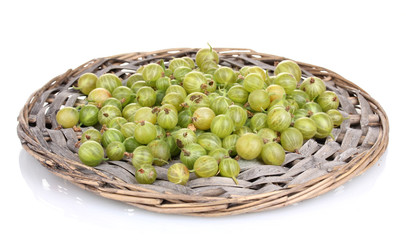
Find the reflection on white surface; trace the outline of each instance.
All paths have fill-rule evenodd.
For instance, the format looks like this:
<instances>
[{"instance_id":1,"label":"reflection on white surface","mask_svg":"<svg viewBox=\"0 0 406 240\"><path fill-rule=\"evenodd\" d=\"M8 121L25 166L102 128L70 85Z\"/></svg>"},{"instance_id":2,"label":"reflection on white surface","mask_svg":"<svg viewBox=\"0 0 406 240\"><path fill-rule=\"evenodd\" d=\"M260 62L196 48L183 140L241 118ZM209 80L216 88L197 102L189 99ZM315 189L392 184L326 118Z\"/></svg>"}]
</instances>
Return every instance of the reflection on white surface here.
<instances>
[{"instance_id":1,"label":"reflection on white surface","mask_svg":"<svg viewBox=\"0 0 406 240\"><path fill-rule=\"evenodd\" d=\"M215 223L220 223L225 227L232 229L236 228L240 224L244 224L244 220L255 222L266 221L273 224L286 224L282 221L291 221L294 215L297 221L306 221L306 218L313 214L329 214L322 211L324 208L329 209L333 206L338 206L342 202L352 203L357 195L362 195L373 189L376 182L379 178L385 168L387 151L375 165L369 169L361 176L355 178L334 190L313 199L308 200L286 207L270 211L260 212L220 218L209 218L209 221L201 221L208 218L201 218L173 215L155 213L136 208L120 202L101 197L91 192L86 191L76 186L65 180L54 175L50 172L24 150L21 150L19 159L21 174L37 199L64 213L67 217L86 222L90 222L100 227L124 226L129 225L134 229L138 229L144 232L149 230L153 231L155 226L159 225L161 230L174 231L173 224L167 225L168 221L174 223L179 222L184 228L191 227L192 229L196 227L197 221L202 227L206 224L209 226ZM255 223L243 227L256 229Z\"/></svg>"},{"instance_id":2,"label":"reflection on white surface","mask_svg":"<svg viewBox=\"0 0 406 240\"><path fill-rule=\"evenodd\" d=\"M134 215L135 212L143 212L143 215L155 215L155 213L151 213L141 209L135 209L131 206L120 202L101 197L91 192L86 191L59 177L50 172L35 159L24 150L21 150L19 159L21 174L37 199L53 207L63 211L66 216L83 219L83 218L87 218L100 223L105 223L107 213L112 213L118 217L122 216L124 217Z\"/></svg>"}]
</instances>

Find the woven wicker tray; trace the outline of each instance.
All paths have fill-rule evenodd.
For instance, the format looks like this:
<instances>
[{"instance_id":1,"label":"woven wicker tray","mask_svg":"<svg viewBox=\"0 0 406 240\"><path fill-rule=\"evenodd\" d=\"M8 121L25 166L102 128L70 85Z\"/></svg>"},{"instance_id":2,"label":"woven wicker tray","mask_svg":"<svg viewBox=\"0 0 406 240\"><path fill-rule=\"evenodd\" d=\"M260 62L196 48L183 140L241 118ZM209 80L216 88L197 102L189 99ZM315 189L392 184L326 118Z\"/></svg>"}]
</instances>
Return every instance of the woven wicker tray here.
<instances>
[{"instance_id":1,"label":"woven wicker tray","mask_svg":"<svg viewBox=\"0 0 406 240\"><path fill-rule=\"evenodd\" d=\"M339 97L340 103L339 109L344 115L349 117L340 127L333 130L334 140L330 137L322 141L308 140L298 153L288 153L282 166L264 165L257 161L240 161L241 169L238 186L229 178L218 177L206 178L192 177L186 186L177 185L167 181L166 172L170 164L162 167L157 167L158 179L153 185L138 184L134 177L135 169L128 160L106 162L94 168L83 165L77 155L78 149L75 145L85 128L77 130L69 129L57 129L55 115L61 106L74 106L85 103L84 97L72 87L83 73L92 72L99 76L105 73L114 73L124 80L141 66L162 59L168 61L174 57L189 56L193 58L199 49L179 48L147 52L138 52L94 59L51 80L40 89L31 95L18 116L18 135L24 149L32 155L50 171L60 177L69 181L82 188L107 198L124 202L140 208L156 212L204 216L219 216L261 211L283 207L307 199L312 198L336 188L352 178L362 173L376 162L384 152L388 144L388 135L389 127L387 117L379 103L358 86L330 70L302 62L297 62L303 70L303 77L316 76L324 80L328 90L334 91ZM217 48L221 65L240 68L246 65L257 65L272 73L277 63L287 58L256 52L249 49Z\"/></svg>"}]
</instances>

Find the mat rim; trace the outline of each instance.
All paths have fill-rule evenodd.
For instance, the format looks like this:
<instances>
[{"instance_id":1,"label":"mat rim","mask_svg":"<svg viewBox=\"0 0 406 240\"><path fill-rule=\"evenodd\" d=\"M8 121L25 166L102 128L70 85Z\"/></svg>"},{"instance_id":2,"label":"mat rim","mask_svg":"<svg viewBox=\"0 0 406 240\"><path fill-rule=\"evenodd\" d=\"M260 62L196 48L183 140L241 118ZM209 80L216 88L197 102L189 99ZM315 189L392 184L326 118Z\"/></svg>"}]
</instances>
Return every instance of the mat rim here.
<instances>
[{"instance_id":1,"label":"mat rim","mask_svg":"<svg viewBox=\"0 0 406 240\"><path fill-rule=\"evenodd\" d=\"M162 193L123 182L106 176L99 179L87 178L69 170L71 168L91 169L80 163L53 153L43 147L44 141L34 136L30 128L29 113L45 91L56 88L62 84L69 82L73 82L83 73L103 62L112 61L132 61L136 60L148 62L154 59L169 58L197 52L199 48L171 48L149 52L135 52L115 55L108 57L93 59L52 79L41 88L34 92L29 98L19 114L17 132L24 149L50 171L61 178L65 179L82 188L107 198L125 202L131 205L154 212L206 216L216 216L231 215L275 209L315 197L334 189L364 172L378 161L387 148L389 137L389 124L387 116L381 105L364 90L351 81L328 69L296 60L303 70L321 78L325 81L333 81L335 85L350 91L355 91L366 99L376 115L378 115L381 130L377 140L369 149L357 155L348 163L338 167L329 173L302 184L290 186L284 189L252 195L227 198L204 196L192 196L185 194ZM255 61L264 61L268 59L277 62L289 58L258 52L245 48L213 48L219 53L220 58L235 55L243 55ZM71 166L64 169L64 165ZM107 185L116 187L103 187Z\"/></svg>"}]
</instances>

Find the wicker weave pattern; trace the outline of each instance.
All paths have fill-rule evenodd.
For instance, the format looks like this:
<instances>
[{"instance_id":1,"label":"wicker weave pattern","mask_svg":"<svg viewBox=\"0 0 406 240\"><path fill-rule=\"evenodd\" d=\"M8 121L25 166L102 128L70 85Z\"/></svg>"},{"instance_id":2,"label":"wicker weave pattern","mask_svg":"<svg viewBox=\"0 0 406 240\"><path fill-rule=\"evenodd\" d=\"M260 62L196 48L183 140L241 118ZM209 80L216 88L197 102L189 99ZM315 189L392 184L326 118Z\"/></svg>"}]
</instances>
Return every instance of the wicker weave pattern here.
<instances>
[{"instance_id":1,"label":"wicker weave pattern","mask_svg":"<svg viewBox=\"0 0 406 240\"><path fill-rule=\"evenodd\" d=\"M129 160L117 161L105 163L95 168L85 166L78 160L76 144L85 128L77 130L71 129L58 129L55 117L57 111L63 106L76 106L85 103L81 94L72 88L81 74L88 72L92 72L99 76L104 73L114 73L125 81L127 77L137 70L140 66L163 59L167 62L174 57L189 56L193 58L198 49L182 48L147 52L140 52L95 59L88 62L53 79L40 89L31 95L19 115L18 133L23 147L43 165L55 174L83 188L107 198L113 199L155 212L207 216L218 216L260 211L278 208L320 195L337 187L363 172L375 163L384 152L388 144L388 136L389 126L386 114L379 103L358 86L330 70L309 64L298 62L303 71L303 76L317 76L324 80L328 89L337 93L341 105L339 109L344 115L350 117L338 128L333 130L334 140L330 137L322 141L308 140L298 153L288 153L283 166L267 166L255 161L240 161L241 169L238 187L230 178L216 177L204 179L193 176L186 186L175 185L167 181L166 174L167 166L157 167L158 179L153 185L140 185L134 179L134 169ZM257 65L272 73L277 63L287 58L256 52L249 49L220 48L215 50L219 53L221 65L238 68L248 65Z\"/></svg>"}]
</instances>

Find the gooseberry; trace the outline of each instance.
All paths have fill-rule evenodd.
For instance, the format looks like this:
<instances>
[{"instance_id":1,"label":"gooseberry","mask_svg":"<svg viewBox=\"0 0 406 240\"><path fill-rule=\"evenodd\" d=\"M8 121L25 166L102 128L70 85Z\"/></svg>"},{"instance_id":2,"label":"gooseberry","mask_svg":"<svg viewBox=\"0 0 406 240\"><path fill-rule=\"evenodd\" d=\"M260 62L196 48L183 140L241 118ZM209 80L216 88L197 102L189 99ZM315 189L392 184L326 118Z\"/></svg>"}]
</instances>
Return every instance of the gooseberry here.
<instances>
[{"instance_id":1,"label":"gooseberry","mask_svg":"<svg viewBox=\"0 0 406 240\"><path fill-rule=\"evenodd\" d=\"M330 117L333 122L334 127L339 127L343 121L344 119L343 115L337 110L335 109L331 109L327 111L327 113Z\"/></svg>"},{"instance_id":2,"label":"gooseberry","mask_svg":"<svg viewBox=\"0 0 406 240\"><path fill-rule=\"evenodd\" d=\"M291 115L284 108L280 107L276 107L269 111L267 117L267 122L268 128L272 129L272 130L280 132L286 129L290 126L291 122Z\"/></svg>"},{"instance_id":3,"label":"gooseberry","mask_svg":"<svg viewBox=\"0 0 406 240\"><path fill-rule=\"evenodd\" d=\"M314 100L316 98L322 93L325 91L326 91L326 87L324 83L320 78L316 77L308 77L301 83L300 88L300 89L304 91L309 95L310 99L310 100Z\"/></svg>"},{"instance_id":4,"label":"gooseberry","mask_svg":"<svg viewBox=\"0 0 406 240\"><path fill-rule=\"evenodd\" d=\"M148 146L153 156L153 164L158 166L162 166L168 163L169 158L171 157L170 153L170 149L168 144L166 141L159 139L158 140L154 140L149 143Z\"/></svg>"},{"instance_id":5,"label":"gooseberry","mask_svg":"<svg viewBox=\"0 0 406 240\"><path fill-rule=\"evenodd\" d=\"M129 137L125 139L123 143L125 147L126 151L127 152L132 153L139 145L140 147L140 143L137 142L133 136L131 137Z\"/></svg>"},{"instance_id":6,"label":"gooseberry","mask_svg":"<svg viewBox=\"0 0 406 240\"><path fill-rule=\"evenodd\" d=\"M117 107L119 110L120 108L120 112L122 110L122 106L121 102L116 98L112 97L107 99L103 102L102 107L103 107L107 105L111 105Z\"/></svg>"},{"instance_id":7,"label":"gooseberry","mask_svg":"<svg viewBox=\"0 0 406 240\"><path fill-rule=\"evenodd\" d=\"M206 150L200 145L196 143L191 143L181 149L180 157L180 161L184 164L185 164L188 169L193 169L194 164L197 159L202 156L206 155Z\"/></svg>"},{"instance_id":8,"label":"gooseberry","mask_svg":"<svg viewBox=\"0 0 406 240\"><path fill-rule=\"evenodd\" d=\"M188 182L189 178L189 171L187 167L184 164L180 163L175 163L168 168L167 176L169 181L176 184L184 185Z\"/></svg>"},{"instance_id":9,"label":"gooseberry","mask_svg":"<svg viewBox=\"0 0 406 240\"><path fill-rule=\"evenodd\" d=\"M56 120L58 124L64 128L72 128L72 127L77 125L79 121L79 113L77 109L72 107L64 107L57 112L56 116Z\"/></svg>"},{"instance_id":10,"label":"gooseberry","mask_svg":"<svg viewBox=\"0 0 406 240\"><path fill-rule=\"evenodd\" d=\"M263 111L268 108L269 104L270 106L270 101L269 94L266 90L262 89L258 89L251 92L248 98L248 102L250 106L253 110L258 111L258 112Z\"/></svg>"},{"instance_id":11,"label":"gooseberry","mask_svg":"<svg viewBox=\"0 0 406 240\"><path fill-rule=\"evenodd\" d=\"M121 125L121 126L120 130L123 135L125 138L132 137L134 134L135 129L136 125L136 123L132 122L128 122Z\"/></svg>"},{"instance_id":12,"label":"gooseberry","mask_svg":"<svg viewBox=\"0 0 406 240\"><path fill-rule=\"evenodd\" d=\"M144 106L150 107L154 105L156 101L156 92L150 87L146 86L140 88L137 93L137 101L140 105L146 107Z\"/></svg>"},{"instance_id":13,"label":"gooseberry","mask_svg":"<svg viewBox=\"0 0 406 240\"><path fill-rule=\"evenodd\" d=\"M310 118L315 122L317 129L317 133L316 131L315 137L320 139L321 138L325 138L330 135L331 135L331 132L334 126L334 124L329 115L323 112L313 114Z\"/></svg>"},{"instance_id":14,"label":"gooseberry","mask_svg":"<svg viewBox=\"0 0 406 240\"><path fill-rule=\"evenodd\" d=\"M224 138L229 135L234 131L234 123L232 119L229 116L221 114L214 117L211 123L210 128L211 132L215 134L220 138Z\"/></svg>"},{"instance_id":15,"label":"gooseberry","mask_svg":"<svg viewBox=\"0 0 406 240\"><path fill-rule=\"evenodd\" d=\"M292 74L284 72L277 74L275 81L274 79L274 83L283 87L286 93L286 94L290 94L295 88L296 90L297 82L295 78Z\"/></svg>"},{"instance_id":16,"label":"gooseberry","mask_svg":"<svg viewBox=\"0 0 406 240\"><path fill-rule=\"evenodd\" d=\"M81 143L83 143L90 140L97 141L95 142L101 143L102 134L97 130L92 128L91 129L87 129L86 131L82 133L81 138Z\"/></svg>"},{"instance_id":17,"label":"gooseberry","mask_svg":"<svg viewBox=\"0 0 406 240\"><path fill-rule=\"evenodd\" d=\"M106 89L102 88L94 88L89 94L87 99L88 101L93 103L100 107L101 107L105 100L106 100L111 97L111 93Z\"/></svg>"},{"instance_id":18,"label":"gooseberry","mask_svg":"<svg viewBox=\"0 0 406 240\"><path fill-rule=\"evenodd\" d=\"M279 144L274 142L269 142L263 146L261 153L261 158L264 163L268 165L275 165L280 166L285 160L285 151L283 147Z\"/></svg>"},{"instance_id":19,"label":"gooseberry","mask_svg":"<svg viewBox=\"0 0 406 240\"><path fill-rule=\"evenodd\" d=\"M218 164L216 159L210 156L206 155L200 157L195 161L193 169L195 173L198 177L208 178L209 177L215 176L218 172Z\"/></svg>"},{"instance_id":20,"label":"gooseberry","mask_svg":"<svg viewBox=\"0 0 406 240\"><path fill-rule=\"evenodd\" d=\"M300 118L295 120L294 125L295 128L299 130L302 134L305 141L306 140L312 138L316 134L317 128L315 122L310 118L306 117L302 117Z\"/></svg>"},{"instance_id":21,"label":"gooseberry","mask_svg":"<svg viewBox=\"0 0 406 240\"><path fill-rule=\"evenodd\" d=\"M207 81L206 77L203 74L203 73L195 71L192 71L185 75L183 82L183 87L186 91L186 92L190 94L190 93L199 92L203 92L206 87Z\"/></svg>"},{"instance_id":22,"label":"gooseberry","mask_svg":"<svg viewBox=\"0 0 406 240\"><path fill-rule=\"evenodd\" d=\"M112 119L116 117L121 117L121 111L117 107L110 105L108 105L101 108L98 113L98 122L103 125L106 124Z\"/></svg>"},{"instance_id":23,"label":"gooseberry","mask_svg":"<svg viewBox=\"0 0 406 240\"><path fill-rule=\"evenodd\" d=\"M107 90L111 93L115 90L114 89L120 86L122 86L122 82L121 81L115 74L110 73L106 73L102 75L101 75L96 82L96 88L103 88Z\"/></svg>"},{"instance_id":24,"label":"gooseberry","mask_svg":"<svg viewBox=\"0 0 406 240\"><path fill-rule=\"evenodd\" d=\"M135 122L143 121L147 121L153 124L155 124L157 120L157 116L154 109L153 109L149 107L141 107L134 113L132 118L131 120Z\"/></svg>"},{"instance_id":25,"label":"gooseberry","mask_svg":"<svg viewBox=\"0 0 406 240\"><path fill-rule=\"evenodd\" d=\"M219 165L219 171L221 176L226 177L232 178L234 182L238 185L238 182L236 178L238 175L240 171L240 167L237 161L231 158L226 158L222 159Z\"/></svg>"},{"instance_id":26,"label":"gooseberry","mask_svg":"<svg viewBox=\"0 0 406 240\"><path fill-rule=\"evenodd\" d=\"M293 127L290 127L282 131L280 139L282 147L287 151L293 152L297 152L303 144L303 136L301 132L297 129Z\"/></svg>"},{"instance_id":27,"label":"gooseberry","mask_svg":"<svg viewBox=\"0 0 406 240\"><path fill-rule=\"evenodd\" d=\"M326 112L331 109L337 109L339 105L339 100L337 94L332 91L324 91L324 92L320 94L317 98L317 102L320 106L324 112Z\"/></svg>"},{"instance_id":28,"label":"gooseberry","mask_svg":"<svg viewBox=\"0 0 406 240\"><path fill-rule=\"evenodd\" d=\"M239 138L239 135L235 134L231 134L223 139L222 143L222 147L227 150L229 155L233 157L237 155L236 148L236 144ZM219 148L217 149L221 149L223 148ZM213 149L212 151L214 151Z\"/></svg>"},{"instance_id":29,"label":"gooseberry","mask_svg":"<svg viewBox=\"0 0 406 240\"><path fill-rule=\"evenodd\" d=\"M292 74L295 78L297 82L300 82L301 78L301 70L298 64L295 62L291 60L284 60L279 63L278 64L275 69L274 74L277 75L284 72Z\"/></svg>"},{"instance_id":30,"label":"gooseberry","mask_svg":"<svg viewBox=\"0 0 406 240\"><path fill-rule=\"evenodd\" d=\"M219 57L216 51L215 52L209 44L210 48L203 48L199 50L196 54L196 56L195 60L198 67L202 68L203 63L207 61L211 61L218 65L219 61Z\"/></svg>"},{"instance_id":31,"label":"gooseberry","mask_svg":"<svg viewBox=\"0 0 406 240\"><path fill-rule=\"evenodd\" d=\"M98 142L91 140L84 142L79 148L78 153L79 158L83 164L87 165L88 166L94 167L100 164L104 159L104 149Z\"/></svg>"},{"instance_id":32,"label":"gooseberry","mask_svg":"<svg viewBox=\"0 0 406 240\"><path fill-rule=\"evenodd\" d=\"M255 90L259 89L263 89L264 87L265 82L264 81L260 75L256 73L250 73L244 78L243 85L244 89L249 92L253 92Z\"/></svg>"},{"instance_id":33,"label":"gooseberry","mask_svg":"<svg viewBox=\"0 0 406 240\"><path fill-rule=\"evenodd\" d=\"M74 88L80 90L83 94L88 95L92 90L96 88L96 82L98 78L94 73L85 73L80 76L78 80L78 87L76 87Z\"/></svg>"},{"instance_id":34,"label":"gooseberry","mask_svg":"<svg viewBox=\"0 0 406 240\"><path fill-rule=\"evenodd\" d=\"M245 104L248 100L249 93L243 86L239 85L235 85L230 88L227 94L228 98L234 102L234 103L238 103Z\"/></svg>"},{"instance_id":35,"label":"gooseberry","mask_svg":"<svg viewBox=\"0 0 406 240\"><path fill-rule=\"evenodd\" d=\"M138 169L143 165L148 164L152 164L153 162L153 156L151 151L149 147L141 145L142 146L139 146L133 151L132 164L136 169Z\"/></svg>"},{"instance_id":36,"label":"gooseberry","mask_svg":"<svg viewBox=\"0 0 406 240\"><path fill-rule=\"evenodd\" d=\"M234 125L234 128L237 129L241 128L246 123L248 116L247 111L243 109L243 107L236 105L233 105L229 106L226 112L226 116L230 117L233 121Z\"/></svg>"},{"instance_id":37,"label":"gooseberry","mask_svg":"<svg viewBox=\"0 0 406 240\"><path fill-rule=\"evenodd\" d=\"M135 95L131 89L125 86L120 86L116 88L115 88L113 92L112 93L112 97L116 98L117 99L121 102L122 106L125 106L132 101L135 96Z\"/></svg>"},{"instance_id":38,"label":"gooseberry","mask_svg":"<svg viewBox=\"0 0 406 240\"><path fill-rule=\"evenodd\" d=\"M98 114L99 110L96 106L92 105L84 105L86 106L82 106L79 112L79 119L80 123L86 126L92 126L97 124L98 122Z\"/></svg>"},{"instance_id":39,"label":"gooseberry","mask_svg":"<svg viewBox=\"0 0 406 240\"><path fill-rule=\"evenodd\" d=\"M122 125L128 122L125 118L121 117L116 117L112 119L107 123L107 127L110 128L114 128L118 130L120 130Z\"/></svg>"},{"instance_id":40,"label":"gooseberry","mask_svg":"<svg viewBox=\"0 0 406 240\"><path fill-rule=\"evenodd\" d=\"M236 144L236 150L238 155L242 158L247 160L251 160L256 158L260 155L263 145L263 141L261 137L256 134L252 133L248 133L239 137Z\"/></svg>"},{"instance_id":41,"label":"gooseberry","mask_svg":"<svg viewBox=\"0 0 406 240\"><path fill-rule=\"evenodd\" d=\"M122 133L118 130L114 128L110 128L103 132L101 142L103 146L104 147L106 148L111 142L116 141L122 142L126 139L125 138Z\"/></svg>"},{"instance_id":42,"label":"gooseberry","mask_svg":"<svg viewBox=\"0 0 406 240\"><path fill-rule=\"evenodd\" d=\"M214 157L217 161L219 164L221 160L225 158L229 158L230 157L229 152L227 149L223 148L216 148L218 149L214 149L210 151L208 155Z\"/></svg>"},{"instance_id":43,"label":"gooseberry","mask_svg":"<svg viewBox=\"0 0 406 240\"><path fill-rule=\"evenodd\" d=\"M221 148L222 146L222 142L218 135L215 134L211 132L204 132L197 136L197 143L201 145L202 147L208 151L210 151L217 148Z\"/></svg>"},{"instance_id":44,"label":"gooseberry","mask_svg":"<svg viewBox=\"0 0 406 240\"><path fill-rule=\"evenodd\" d=\"M112 141L106 148L106 154L108 159L111 160L116 161L120 160L124 157L124 153L126 152L125 146L122 142L116 141Z\"/></svg>"},{"instance_id":45,"label":"gooseberry","mask_svg":"<svg viewBox=\"0 0 406 240\"><path fill-rule=\"evenodd\" d=\"M192 120L194 125L197 129L203 130L207 130L210 129L211 123L215 116L215 114L213 110L207 107L199 107L201 108L197 108L193 114Z\"/></svg>"},{"instance_id":46,"label":"gooseberry","mask_svg":"<svg viewBox=\"0 0 406 240\"><path fill-rule=\"evenodd\" d=\"M253 131L256 132L263 128L266 128L267 126L267 114L263 113L255 113L253 117L251 118L250 122L250 126Z\"/></svg>"},{"instance_id":47,"label":"gooseberry","mask_svg":"<svg viewBox=\"0 0 406 240\"><path fill-rule=\"evenodd\" d=\"M162 67L159 65L155 63L151 63L147 65L146 65L143 70L142 72L142 76L145 81L148 82L154 82L156 81L164 75L164 71Z\"/></svg>"},{"instance_id":48,"label":"gooseberry","mask_svg":"<svg viewBox=\"0 0 406 240\"><path fill-rule=\"evenodd\" d=\"M173 138L174 137L176 144L179 148L183 148L187 146L189 144L198 142L197 141L197 137L195 133L191 130L187 128L182 128L172 133Z\"/></svg>"},{"instance_id":49,"label":"gooseberry","mask_svg":"<svg viewBox=\"0 0 406 240\"><path fill-rule=\"evenodd\" d=\"M169 130L174 128L178 123L178 116L177 112L172 109L168 108L163 108L158 114L157 121L158 125L165 129Z\"/></svg>"},{"instance_id":50,"label":"gooseberry","mask_svg":"<svg viewBox=\"0 0 406 240\"><path fill-rule=\"evenodd\" d=\"M151 184L155 182L157 175L156 169L151 165L147 164L144 165L143 164L140 168L139 167L135 173L135 177L138 183L143 184Z\"/></svg>"}]
</instances>

